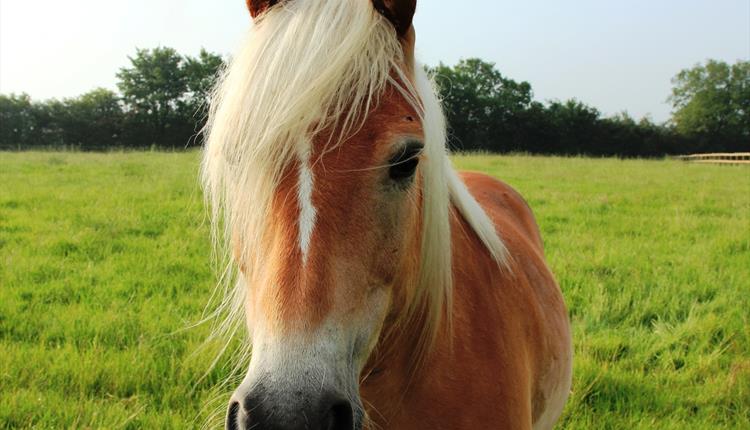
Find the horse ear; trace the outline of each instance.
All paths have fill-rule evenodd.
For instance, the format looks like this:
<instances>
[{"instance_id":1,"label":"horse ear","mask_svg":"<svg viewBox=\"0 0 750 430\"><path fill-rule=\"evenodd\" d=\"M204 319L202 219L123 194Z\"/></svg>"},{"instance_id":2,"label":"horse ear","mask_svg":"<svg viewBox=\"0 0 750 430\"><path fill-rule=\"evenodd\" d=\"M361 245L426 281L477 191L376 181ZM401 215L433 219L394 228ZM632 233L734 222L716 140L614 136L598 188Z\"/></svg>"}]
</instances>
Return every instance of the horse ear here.
<instances>
[{"instance_id":1,"label":"horse ear","mask_svg":"<svg viewBox=\"0 0 750 430\"><path fill-rule=\"evenodd\" d=\"M274 5L280 1L278 0L246 0L247 7L253 19L257 18L261 14Z\"/></svg>"},{"instance_id":2,"label":"horse ear","mask_svg":"<svg viewBox=\"0 0 750 430\"><path fill-rule=\"evenodd\" d=\"M416 0L372 0L375 9L389 20L394 26L399 36L404 37L411 27L416 8Z\"/></svg>"}]
</instances>

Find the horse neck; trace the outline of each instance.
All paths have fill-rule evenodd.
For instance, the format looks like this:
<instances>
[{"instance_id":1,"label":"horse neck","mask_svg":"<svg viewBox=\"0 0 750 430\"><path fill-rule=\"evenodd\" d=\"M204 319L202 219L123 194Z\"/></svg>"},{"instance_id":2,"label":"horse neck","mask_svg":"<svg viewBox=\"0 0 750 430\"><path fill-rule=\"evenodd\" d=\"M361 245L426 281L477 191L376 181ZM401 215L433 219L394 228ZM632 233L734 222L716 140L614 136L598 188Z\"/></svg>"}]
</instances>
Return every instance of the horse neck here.
<instances>
[{"instance_id":1,"label":"horse neck","mask_svg":"<svg viewBox=\"0 0 750 430\"><path fill-rule=\"evenodd\" d=\"M457 359L454 353L454 344L457 333L449 319L453 317L457 300L453 302L455 307L446 312L447 318L443 318L435 341L423 360L413 360L415 347L419 342L426 319L424 314L408 321L394 316L387 320L374 353L364 371L361 386L362 398L376 411L369 416L386 421L401 411L406 400L414 390L429 390L429 385L439 381L430 375L441 372L453 360ZM451 244L453 252L454 289L461 280L454 273L468 260L485 258L482 245L472 233L469 225L459 216L451 219ZM466 255L467 251L478 255Z\"/></svg>"}]
</instances>

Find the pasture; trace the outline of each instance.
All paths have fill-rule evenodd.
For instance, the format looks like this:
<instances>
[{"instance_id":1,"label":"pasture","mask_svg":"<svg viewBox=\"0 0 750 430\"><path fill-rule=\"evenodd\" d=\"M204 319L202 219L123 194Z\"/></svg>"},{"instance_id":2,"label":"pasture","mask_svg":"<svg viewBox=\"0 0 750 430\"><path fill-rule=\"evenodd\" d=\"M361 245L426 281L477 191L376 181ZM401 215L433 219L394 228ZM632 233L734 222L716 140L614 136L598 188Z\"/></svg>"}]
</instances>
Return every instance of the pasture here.
<instances>
[{"instance_id":1,"label":"pasture","mask_svg":"<svg viewBox=\"0 0 750 430\"><path fill-rule=\"evenodd\" d=\"M225 361L201 381L217 346L199 350L209 327L187 328L200 319L214 285L205 211L197 181L198 153L110 153L0 152L0 428L196 428L226 402L212 388L227 371ZM538 217L550 263L566 298L574 332L575 362L573 393L558 429L750 429L750 169L744 166L693 165L670 161L472 155L455 157L457 167L487 172L511 184L524 195Z\"/></svg>"}]
</instances>

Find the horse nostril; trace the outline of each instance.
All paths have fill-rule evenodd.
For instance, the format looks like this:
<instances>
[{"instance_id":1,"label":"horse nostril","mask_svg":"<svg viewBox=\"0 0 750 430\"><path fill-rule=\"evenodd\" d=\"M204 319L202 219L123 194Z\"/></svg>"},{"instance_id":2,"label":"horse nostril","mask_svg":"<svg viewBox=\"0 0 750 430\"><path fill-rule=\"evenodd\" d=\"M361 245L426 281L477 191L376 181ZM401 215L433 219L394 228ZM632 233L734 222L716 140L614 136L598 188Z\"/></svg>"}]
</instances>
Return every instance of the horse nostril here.
<instances>
[{"instance_id":1,"label":"horse nostril","mask_svg":"<svg viewBox=\"0 0 750 430\"><path fill-rule=\"evenodd\" d=\"M354 425L353 422L353 411L350 402L346 401L338 401L333 404L328 411L323 420L322 430L352 430Z\"/></svg>"},{"instance_id":2,"label":"horse nostril","mask_svg":"<svg viewBox=\"0 0 750 430\"><path fill-rule=\"evenodd\" d=\"M238 420L240 411L240 403L236 401L231 401L228 409L225 426L226 430L241 430L241 428Z\"/></svg>"}]
</instances>

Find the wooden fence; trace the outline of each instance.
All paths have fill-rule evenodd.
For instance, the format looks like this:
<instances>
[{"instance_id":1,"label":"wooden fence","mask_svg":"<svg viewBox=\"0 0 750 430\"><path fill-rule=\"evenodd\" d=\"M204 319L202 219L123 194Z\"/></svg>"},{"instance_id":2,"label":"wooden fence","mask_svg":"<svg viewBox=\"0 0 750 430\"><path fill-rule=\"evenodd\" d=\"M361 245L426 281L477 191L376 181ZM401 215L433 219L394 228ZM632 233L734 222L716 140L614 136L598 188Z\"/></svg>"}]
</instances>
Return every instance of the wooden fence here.
<instances>
[{"instance_id":1,"label":"wooden fence","mask_svg":"<svg viewBox=\"0 0 750 430\"><path fill-rule=\"evenodd\" d=\"M745 164L750 165L750 152L744 152L740 153L716 153L694 154L675 157L678 159L688 162L710 164Z\"/></svg>"}]
</instances>

